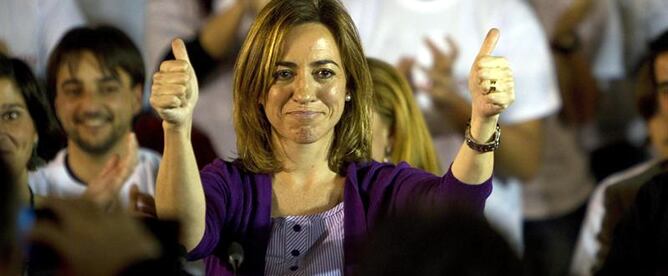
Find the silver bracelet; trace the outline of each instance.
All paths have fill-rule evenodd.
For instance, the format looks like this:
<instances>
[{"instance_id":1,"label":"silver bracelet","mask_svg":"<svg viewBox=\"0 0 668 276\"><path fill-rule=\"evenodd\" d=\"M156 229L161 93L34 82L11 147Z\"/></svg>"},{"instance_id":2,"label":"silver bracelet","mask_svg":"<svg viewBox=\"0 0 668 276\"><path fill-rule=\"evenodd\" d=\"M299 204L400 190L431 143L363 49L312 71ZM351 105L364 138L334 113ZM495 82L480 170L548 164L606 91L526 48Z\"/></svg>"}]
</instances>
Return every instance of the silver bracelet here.
<instances>
[{"instance_id":1,"label":"silver bracelet","mask_svg":"<svg viewBox=\"0 0 668 276\"><path fill-rule=\"evenodd\" d=\"M479 143L472 137L471 130L470 121L469 121L466 128L465 133L464 140L468 147L475 151L483 153L493 151L499 148L500 142L500 138L501 134L500 127L497 123L496 128L494 135L488 142L484 143Z\"/></svg>"}]
</instances>

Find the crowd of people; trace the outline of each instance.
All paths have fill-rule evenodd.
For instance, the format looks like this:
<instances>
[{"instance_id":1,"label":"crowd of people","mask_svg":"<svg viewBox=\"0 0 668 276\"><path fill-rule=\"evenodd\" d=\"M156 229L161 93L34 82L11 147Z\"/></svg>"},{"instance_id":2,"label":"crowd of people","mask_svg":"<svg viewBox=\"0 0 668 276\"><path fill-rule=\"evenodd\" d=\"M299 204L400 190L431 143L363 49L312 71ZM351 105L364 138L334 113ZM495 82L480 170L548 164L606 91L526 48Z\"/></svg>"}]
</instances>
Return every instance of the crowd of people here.
<instances>
[{"instance_id":1,"label":"crowd of people","mask_svg":"<svg viewBox=\"0 0 668 276\"><path fill-rule=\"evenodd\" d=\"M0 80L0 203L0 275L148 275L660 275L667 273L668 227L667 168L668 148L668 1L585 0L560 2L531 0L196 0L129 1L65 0L55 4L34 0L6 0L0 7Z\"/></svg>"}]
</instances>

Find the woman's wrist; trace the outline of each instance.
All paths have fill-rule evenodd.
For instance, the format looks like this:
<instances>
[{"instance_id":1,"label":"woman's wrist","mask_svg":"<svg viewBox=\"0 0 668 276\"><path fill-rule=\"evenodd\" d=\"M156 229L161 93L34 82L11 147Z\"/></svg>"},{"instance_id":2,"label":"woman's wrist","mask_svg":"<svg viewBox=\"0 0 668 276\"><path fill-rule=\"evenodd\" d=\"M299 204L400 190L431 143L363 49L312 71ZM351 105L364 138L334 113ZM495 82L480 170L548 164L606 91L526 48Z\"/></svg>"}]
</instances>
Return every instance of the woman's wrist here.
<instances>
[{"instance_id":1,"label":"woman's wrist","mask_svg":"<svg viewBox=\"0 0 668 276\"><path fill-rule=\"evenodd\" d=\"M163 127L165 138L167 138L167 136L175 136L184 137L189 139L191 134L192 128L192 121L184 122L180 124L176 124L170 123L163 121Z\"/></svg>"},{"instance_id":2,"label":"woman's wrist","mask_svg":"<svg viewBox=\"0 0 668 276\"><path fill-rule=\"evenodd\" d=\"M481 143L484 143L491 140L496 132L496 128L498 123L498 115L493 116L485 118L478 118L472 117L470 123L469 128L470 134L472 139Z\"/></svg>"}]
</instances>

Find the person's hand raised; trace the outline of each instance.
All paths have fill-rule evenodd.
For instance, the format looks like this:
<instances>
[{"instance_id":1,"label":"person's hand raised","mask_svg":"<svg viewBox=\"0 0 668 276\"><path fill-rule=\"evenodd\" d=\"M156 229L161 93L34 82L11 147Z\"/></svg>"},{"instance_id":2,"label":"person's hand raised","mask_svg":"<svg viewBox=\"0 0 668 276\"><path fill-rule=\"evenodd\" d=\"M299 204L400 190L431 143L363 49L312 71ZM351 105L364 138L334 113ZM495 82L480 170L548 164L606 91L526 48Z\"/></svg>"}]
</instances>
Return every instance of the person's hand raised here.
<instances>
[{"instance_id":1,"label":"person's hand raised","mask_svg":"<svg viewBox=\"0 0 668 276\"><path fill-rule=\"evenodd\" d=\"M120 207L118 204L119 193L124 184L134 171L138 162L138 143L135 134L131 132L126 136L126 146L125 155L122 157L116 154L109 159L100 173L88 183L88 187L84 193L83 197L95 203L102 208L109 209Z\"/></svg>"},{"instance_id":2,"label":"person's hand raised","mask_svg":"<svg viewBox=\"0 0 668 276\"><path fill-rule=\"evenodd\" d=\"M515 99L513 75L508 62L505 58L491 55L499 38L500 34L498 29L492 28L488 33L471 68L468 83L469 90L472 94L472 106L471 121L478 120L498 119L498 115L510 106Z\"/></svg>"},{"instance_id":3,"label":"person's hand raised","mask_svg":"<svg viewBox=\"0 0 668 276\"><path fill-rule=\"evenodd\" d=\"M52 218L38 217L29 238L33 243L45 246L53 250L63 261L56 271L50 271L57 275L118 275L129 266L141 261L158 258L161 253L161 248L159 243L146 227L125 212L117 211L108 212L92 202L82 199L66 199L46 198L42 205L53 214Z\"/></svg>"},{"instance_id":4,"label":"person's hand raised","mask_svg":"<svg viewBox=\"0 0 668 276\"><path fill-rule=\"evenodd\" d=\"M160 66L160 70L153 75L153 81L150 100L151 104L163 121L163 127L165 131L189 129L192 123L192 114L198 98L198 87L196 75L190 63L184 42L180 39L176 39L172 41L172 49L175 59L163 61Z\"/></svg>"},{"instance_id":5,"label":"person's hand raised","mask_svg":"<svg viewBox=\"0 0 668 276\"><path fill-rule=\"evenodd\" d=\"M427 38L426 43L432 55L433 63L430 68L422 68L429 79L429 85L418 87L422 90L427 92L438 106L443 107L447 106L458 100L463 100L457 92L456 80L453 74L453 68L458 57L459 51L458 47L454 40L449 36L445 38L450 50L448 51L441 50L431 39Z\"/></svg>"}]
</instances>

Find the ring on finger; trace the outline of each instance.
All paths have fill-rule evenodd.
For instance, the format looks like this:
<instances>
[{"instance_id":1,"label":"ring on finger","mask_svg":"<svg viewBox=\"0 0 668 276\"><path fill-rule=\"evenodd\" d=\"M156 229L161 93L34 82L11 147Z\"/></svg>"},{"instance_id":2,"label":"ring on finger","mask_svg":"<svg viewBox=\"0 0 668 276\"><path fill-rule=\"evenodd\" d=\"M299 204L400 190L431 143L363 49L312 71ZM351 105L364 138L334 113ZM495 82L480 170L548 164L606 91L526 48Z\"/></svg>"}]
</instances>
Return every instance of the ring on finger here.
<instances>
[{"instance_id":1,"label":"ring on finger","mask_svg":"<svg viewBox=\"0 0 668 276\"><path fill-rule=\"evenodd\" d=\"M490 80L490 86L486 94L492 93L496 91L496 80Z\"/></svg>"}]
</instances>

